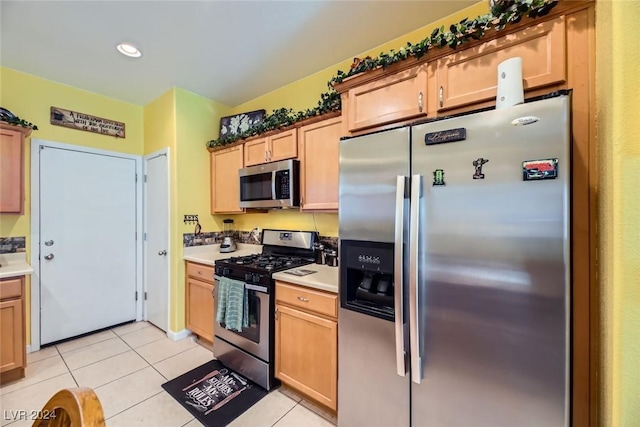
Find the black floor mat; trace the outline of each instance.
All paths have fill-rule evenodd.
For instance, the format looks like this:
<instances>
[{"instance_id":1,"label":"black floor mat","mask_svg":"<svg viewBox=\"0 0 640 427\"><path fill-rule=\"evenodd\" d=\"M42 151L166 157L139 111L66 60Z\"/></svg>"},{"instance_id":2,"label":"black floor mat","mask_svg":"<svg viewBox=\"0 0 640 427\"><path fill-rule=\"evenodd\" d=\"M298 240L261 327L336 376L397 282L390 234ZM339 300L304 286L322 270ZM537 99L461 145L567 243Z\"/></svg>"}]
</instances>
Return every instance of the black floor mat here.
<instances>
[{"instance_id":1,"label":"black floor mat","mask_svg":"<svg viewBox=\"0 0 640 427\"><path fill-rule=\"evenodd\" d=\"M265 396L268 394L266 390L228 368L216 360L212 360L162 385L165 390L201 422L209 427L219 427L226 426Z\"/></svg>"}]
</instances>

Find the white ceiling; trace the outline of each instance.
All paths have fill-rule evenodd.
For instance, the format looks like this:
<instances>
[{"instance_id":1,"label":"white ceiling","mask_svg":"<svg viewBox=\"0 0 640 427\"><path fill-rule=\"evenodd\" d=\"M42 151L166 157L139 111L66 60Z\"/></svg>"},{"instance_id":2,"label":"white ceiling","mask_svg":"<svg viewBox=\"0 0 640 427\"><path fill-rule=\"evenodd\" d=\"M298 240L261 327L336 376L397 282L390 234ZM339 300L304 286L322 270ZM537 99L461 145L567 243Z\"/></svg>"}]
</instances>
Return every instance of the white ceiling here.
<instances>
[{"instance_id":1,"label":"white ceiling","mask_svg":"<svg viewBox=\"0 0 640 427\"><path fill-rule=\"evenodd\" d=\"M240 1L2 1L0 5L1 25L0 65L139 105L146 105L174 85L230 106L235 106L352 57L477 2L460 0L438 1L360 1L354 0ZM115 45L122 42L133 42L144 53L140 59L127 58L116 52Z\"/></svg>"}]
</instances>

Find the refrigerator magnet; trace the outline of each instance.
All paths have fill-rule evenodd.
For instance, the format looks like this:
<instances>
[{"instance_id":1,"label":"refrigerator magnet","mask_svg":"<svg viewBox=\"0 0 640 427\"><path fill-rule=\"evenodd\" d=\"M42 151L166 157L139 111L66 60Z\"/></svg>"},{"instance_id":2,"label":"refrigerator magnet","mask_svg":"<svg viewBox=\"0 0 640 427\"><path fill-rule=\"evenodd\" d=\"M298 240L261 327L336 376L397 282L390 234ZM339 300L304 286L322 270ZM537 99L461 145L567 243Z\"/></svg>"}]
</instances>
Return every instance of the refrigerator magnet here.
<instances>
[{"instance_id":1,"label":"refrigerator magnet","mask_svg":"<svg viewBox=\"0 0 640 427\"><path fill-rule=\"evenodd\" d=\"M486 177L485 176L482 172L483 165L489 162L489 160L481 157L472 162L472 164L475 168L475 172L473 176L473 179L483 179Z\"/></svg>"},{"instance_id":2,"label":"refrigerator magnet","mask_svg":"<svg viewBox=\"0 0 640 427\"><path fill-rule=\"evenodd\" d=\"M436 169L433 173L434 177L433 184L433 186L443 186L445 185L444 178L444 170L442 169Z\"/></svg>"},{"instance_id":3,"label":"refrigerator magnet","mask_svg":"<svg viewBox=\"0 0 640 427\"><path fill-rule=\"evenodd\" d=\"M523 161L522 165L523 169L523 181L528 181L550 179L555 179L558 175L558 158L552 158L550 159L540 159Z\"/></svg>"}]
</instances>

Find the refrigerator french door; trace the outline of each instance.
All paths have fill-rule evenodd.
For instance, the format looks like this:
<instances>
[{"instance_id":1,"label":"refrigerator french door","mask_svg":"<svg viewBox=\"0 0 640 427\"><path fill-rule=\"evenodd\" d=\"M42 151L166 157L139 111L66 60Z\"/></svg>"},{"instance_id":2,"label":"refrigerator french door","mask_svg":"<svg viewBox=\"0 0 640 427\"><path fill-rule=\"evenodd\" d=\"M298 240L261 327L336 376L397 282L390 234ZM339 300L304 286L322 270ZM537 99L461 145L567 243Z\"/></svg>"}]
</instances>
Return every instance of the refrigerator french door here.
<instances>
[{"instance_id":1,"label":"refrigerator french door","mask_svg":"<svg viewBox=\"0 0 640 427\"><path fill-rule=\"evenodd\" d=\"M339 331L339 426L456 427L567 426L569 422L570 262L569 232L570 191L569 96L565 95L499 110L494 110L346 139L341 142L339 224L341 259Z\"/></svg>"}]
</instances>

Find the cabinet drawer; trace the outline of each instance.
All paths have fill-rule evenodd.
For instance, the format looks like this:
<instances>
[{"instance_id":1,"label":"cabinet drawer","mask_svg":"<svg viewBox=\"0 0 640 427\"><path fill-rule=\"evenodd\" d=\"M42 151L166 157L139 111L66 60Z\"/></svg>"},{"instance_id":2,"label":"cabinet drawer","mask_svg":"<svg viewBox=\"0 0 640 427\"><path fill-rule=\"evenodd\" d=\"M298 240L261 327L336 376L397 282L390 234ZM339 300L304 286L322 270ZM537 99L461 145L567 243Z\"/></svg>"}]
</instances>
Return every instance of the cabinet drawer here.
<instances>
[{"instance_id":1,"label":"cabinet drawer","mask_svg":"<svg viewBox=\"0 0 640 427\"><path fill-rule=\"evenodd\" d=\"M191 277L211 283L215 282L214 281L214 268L211 266L207 266L200 264L188 262L186 267L187 275Z\"/></svg>"},{"instance_id":2,"label":"cabinet drawer","mask_svg":"<svg viewBox=\"0 0 640 427\"><path fill-rule=\"evenodd\" d=\"M327 293L297 286L289 285L285 283L276 281L276 301L306 310L313 311L330 317L337 318L337 295Z\"/></svg>"},{"instance_id":3,"label":"cabinet drawer","mask_svg":"<svg viewBox=\"0 0 640 427\"><path fill-rule=\"evenodd\" d=\"M0 299L18 298L22 296L22 278L16 278L14 279L7 279L0 281Z\"/></svg>"},{"instance_id":4,"label":"cabinet drawer","mask_svg":"<svg viewBox=\"0 0 640 427\"><path fill-rule=\"evenodd\" d=\"M523 87L524 91L555 84L566 82L566 33L564 16L459 52L438 60L434 78L438 111L495 99L497 92L497 68L500 63L512 57L522 57L522 67Z\"/></svg>"}]
</instances>

